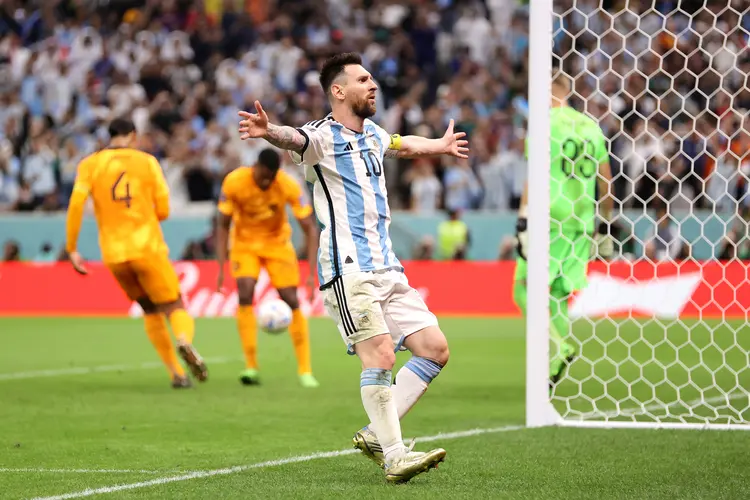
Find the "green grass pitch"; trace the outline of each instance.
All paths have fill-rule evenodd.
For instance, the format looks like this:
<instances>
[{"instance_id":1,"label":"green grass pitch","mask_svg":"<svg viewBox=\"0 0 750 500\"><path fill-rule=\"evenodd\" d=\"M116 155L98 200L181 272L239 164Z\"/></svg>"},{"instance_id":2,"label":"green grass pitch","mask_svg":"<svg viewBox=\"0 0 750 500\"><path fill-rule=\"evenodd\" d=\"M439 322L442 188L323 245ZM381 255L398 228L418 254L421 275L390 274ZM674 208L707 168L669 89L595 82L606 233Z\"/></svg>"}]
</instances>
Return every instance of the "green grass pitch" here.
<instances>
[{"instance_id":1,"label":"green grass pitch","mask_svg":"<svg viewBox=\"0 0 750 500\"><path fill-rule=\"evenodd\" d=\"M604 430L560 428L524 429L524 328L521 320L443 318L440 322L449 339L452 357L448 366L403 423L404 437L431 437L431 442L417 442L417 450L439 445L449 452L440 468L399 487L386 484L381 471L363 457L349 452L326 457L313 454L350 450L352 433L366 423L359 395L359 364L345 350L332 321L316 318L311 324L314 371L323 387L309 391L298 386L292 348L287 336L261 334L259 349L263 386L242 387L236 378L243 365L233 320L211 319L197 321L196 345L209 362L210 381L189 391L173 391L137 319L41 319L0 319L0 499L75 498L103 489L95 498L245 499L250 498L420 498L597 499L622 498L749 498L750 433L735 431ZM686 385L688 374L700 385L712 380L709 373L690 368L702 358L704 365L733 368L715 371L716 385L727 391L747 386L747 357L736 339L748 337L747 327L692 329L691 345L673 349L648 347L667 339L679 346L686 334L678 326L653 323L624 325L618 338L610 325L592 330L579 321L575 331L590 357L600 357L606 349L611 360L593 365L578 361L570 374L586 382L561 384L555 402L584 414L592 409L589 400L598 399L600 409L608 410L602 384L631 385L638 400L670 399L673 390L660 374L668 371L674 386ZM488 433L438 435L487 428ZM748 404L734 401L734 417ZM587 398L573 397L585 385ZM641 375L637 363L650 366ZM407 353L400 353L398 363L406 362Z\"/></svg>"}]
</instances>

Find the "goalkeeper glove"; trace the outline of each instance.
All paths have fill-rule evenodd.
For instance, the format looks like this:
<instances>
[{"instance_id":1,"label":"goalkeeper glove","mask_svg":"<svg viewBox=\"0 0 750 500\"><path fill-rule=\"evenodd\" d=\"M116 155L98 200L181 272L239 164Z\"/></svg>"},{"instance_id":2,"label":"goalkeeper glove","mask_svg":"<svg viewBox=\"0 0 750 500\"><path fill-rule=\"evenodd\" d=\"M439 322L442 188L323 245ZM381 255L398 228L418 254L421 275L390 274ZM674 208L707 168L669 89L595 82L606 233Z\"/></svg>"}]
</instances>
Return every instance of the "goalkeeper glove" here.
<instances>
[{"instance_id":1,"label":"goalkeeper glove","mask_svg":"<svg viewBox=\"0 0 750 500\"><path fill-rule=\"evenodd\" d=\"M516 247L518 255L524 260L526 260L526 256L528 245L528 239L527 220L524 213L524 215L519 214L516 225L516 235L517 245Z\"/></svg>"},{"instance_id":2,"label":"goalkeeper glove","mask_svg":"<svg viewBox=\"0 0 750 500\"><path fill-rule=\"evenodd\" d=\"M597 233L594 238L594 244L592 247L592 253L596 256L606 259L610 259L613 255L614 251L614 242L609 231L609 222L602 222L598 224Z\"/></svg>"}]
</instances>

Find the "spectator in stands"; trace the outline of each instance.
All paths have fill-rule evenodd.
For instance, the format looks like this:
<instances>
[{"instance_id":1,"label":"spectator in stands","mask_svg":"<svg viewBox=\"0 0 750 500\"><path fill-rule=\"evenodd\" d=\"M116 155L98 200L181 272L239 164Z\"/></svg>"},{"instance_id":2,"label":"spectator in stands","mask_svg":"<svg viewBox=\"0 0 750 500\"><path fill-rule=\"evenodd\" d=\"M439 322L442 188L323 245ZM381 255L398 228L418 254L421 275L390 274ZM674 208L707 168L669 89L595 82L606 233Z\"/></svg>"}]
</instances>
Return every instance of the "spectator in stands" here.
<instances>
[{"instance_id":1,"label":"spectator in stands","mask_svg":"<svg viewBox=\"0 0 750 500\"><path fill-rule=\"evenodd\" d=\"M748 233L748 225L747 221L738 221L727 234L717 251L716 258L723 260L731 260L735 259L744 260L750 260L750 236Z\"/></svg>"},{"instance_id":2,"label":"spectator in stands","mask_svg":"<svg viewBox=\"0 0 750 500\"><path fill-rule=\"evenodd\" d=\"M20 170L20 162L12 154L12 144L6 139L0 141L0 212L10 210L14 208L18 199L19 193L18 177Z\"/></svg>"},{"instance_id":3,"label":"spectator in stands","mask_svg":"<svg viewBox=\"0 0 750 500\"><path fill-rule=\"evenodd\" d=\"M478 207L481 196L481 187L477 178L471 167L470 159L443 159L446 165L443 181L445 186L445 209L455 212L461 210L470 210Z\"/></svg>"},{"instance_id":4,"label":"spectator in stands","mask_svg":"<svg viewBox=\"0 0 750 500\"><path fill-rule=\"evenodd\" d=\"M432 260L433 258L435 246L435 239L430 235L424 235L419 241L415 247L413 252L412 259L421 261Z\"/></svg>"},{"instance_id":5,"label":"spectator in stands","mask_svg":"<svg viewBox=\"0 0 750 500\"><path fill-rule=\"evenodd\" d=\"M23 166L23 177L24 181L29 187L34 198L34 208L43 207L50 209L58 208L56 198L55 163L55 155L49 144L51 137L43 133L31 140L31 153L27 156Z\"/></svg>"},{"instance_id":6,"label":"spectator in stands","mask_svg":"<svg viewBox=\"0 0 750 500\"><path fill-rule=\"evenodd\" d=\"M325 116L328 104L316 81L316 69L324 56L343 49L360 50L381 88L381 121L391 133L407 134L432 129L435 137L452 117L459 128L471 133L478 163L463 167L436 165L436 174L448 208L507 208L496 161L513 154L512 128L525 127L528 113L528 2L504 0L418 2L414 0L350 2L344 0L263 2L187 1L58 2L6 0L0 6L0 137L12 143L11 161L0 164L0 208L16 203L22 209L53 208L58 195L65 205L75 156L90 154L104 140L103 124L120 114L131 114L145 140L142 147L160 158L171 188L176 213L192 202L215 200L222 176L239 163L252 164L257 153L250 147L236 147L236 112L258 97L275 121L297 125ZM727 146L742 158L750 143L732 134L748 136L749 119L737 127L731 122L750 105L750 91L745 86L750 65L743 27L749 22L733 9L718 9L710 2L687 15L658 16L649 2L579 2L556 2L554 48L567 73L576 76L572 102L597 120L613 142L611 152L616 196L628 206L634 204L634 183L643 189L640 194L688 204L701 200L703 183L713 169L713 158ZM384 170L405 175L386 175L394 202L408 208L411 200L411 161L389 159ZM670 135L684 121L691 135L678 132L683 149L673 153ZM514 174L510 206L515 209L523 176ZM50 151L64 151L45 159L37 140L41 132ZM653 8L673 12L674 2L658 1ZM483 198L474 171L486 186ZM614 9L631 11L611 17ZM675 153L686 159L672 161Z\"/></svg>"},{"instance_id":7,"label":"spectator in stands","mask_svg":"<svg viewBox=\"0 0 750 500\"><path fill-rule=\"evenodd\" d=\"M33 257L32 261L38 263L47 263L56 262L58 255L54 251L53 245L49 242L44 242L41 246L38 254Z\"/></svg>"},{"instance_id":8,"label":"spectator in stands","mask_svg":"<svg viewBox=\"0 0 750 500\"><path fill-rule=\"evenodd\" d=\"M411 169L411 200L410 207L412 211L419 213L431 213L436 211L440 208L442 193L442 186L434 171L434 165L430 159L420 159L415 162Z\"/></svg>"},{"instance_id":9,"label":"spectator in stands","mask_svg":"<svg viewBox=\"0 0 750 500\"><path fill-rule=\"evenodd\" d=\"M655 221L655 228L645 239L645 254L646 258L653 262L668 260L676 260L682 255L686 245L680 235L678 225L670 218L666 203L659 203L656 208Z\"/></svg>"},{"instance_id":10,"label":"spectator in stands","mask_svg":"<svg viewBox=\"0 0 750 500\"><path fill-rule=\"evenodd\" d=\"M524 137L514 137L509 148L499 151L497 155L489 157L489 151L480 154L479 163L477 167L478 175L483 187L483 194L481 208L487 210L507 210L511 208L517 209L520 204L520 200L526 178L527 164L524 155Z\"/></svg>"},{"instance_id":11,"label":"spectator in stands","mask_svg":"<svg viewBox=\"0 0 750 500\"><path fill-rule=\"evenodd\" d=\"M740 182L746 183L747 179L740 170L740 161L733 152L727 151L716 159L714 168L707 180L706 194L709 201L713 203L714 210L717 212L728 213L737 213L739 208Z\"/></svg>"},{"instance_id":12,"label":"spectator in stands","mask_svg":"<svg viewBox=\"0 0 750 500\"><path fill-rule=\"evenodd\" d=\"M3 262L19 261L21 260L20 255L20 248L19 243L13 240L5 242L3 253Z\"/></svg>"},{"instance_id":13,"label":"spectator in stands","mask_svg":"<svg viewBox=\"0 0 750 500\"><path fill-rule=\"evenodd\" d=\"M216 229L216 217L210 217L210 229L202 239L198 240L192 240L188 242L182 254L181 259L186 260L211 260L215 258L216 254L216 243L215 239Z\"/></svg>"},{"instance_id":14,"label":"spectator in stands","mask_svg":"<svg viewBox=\"0 0 750 500\"><path fill-rule=\"evenodd\" d=\"M444 260L462 260L466 258L471 239L469 230L467 224L460 219L460 213L458 210L448 209L449 219L441 222L438 226L438 246L440 254L440 258Z\"/></svg>"}]
</instances>

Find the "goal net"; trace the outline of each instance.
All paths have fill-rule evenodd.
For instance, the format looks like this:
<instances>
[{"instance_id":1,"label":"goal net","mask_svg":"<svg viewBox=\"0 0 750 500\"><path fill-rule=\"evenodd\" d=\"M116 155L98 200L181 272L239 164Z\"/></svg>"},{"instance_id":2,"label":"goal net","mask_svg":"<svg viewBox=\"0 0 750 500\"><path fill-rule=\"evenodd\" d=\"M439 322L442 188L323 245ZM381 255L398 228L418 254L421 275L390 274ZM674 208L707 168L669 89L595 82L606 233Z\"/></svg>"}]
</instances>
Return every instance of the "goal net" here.
<instances>
[{"instance_id":1,"label":"goal net","mask_svg":"<svg viewBox=\"0 0 750 500\"><path fill-rule=\"evenodd\" d=\"M527 424L536 426L552 424L601 427L750 428L750 243L748 232L750 208L750 3L741 0L689 1L536 0L530 3L529 114L529 220L527 347ZM604 258L594 249L588 268L588 283L566 297L571 326L560 334L577 352L558 383L548 387L550 360L561 352L549 330L559 324L554 316L565 308L550 306L550 263L557 239L569 237L550 230L550 168L556 168L550 156L550 81L553 67L570 77L569 105L596 120L605 136L612 176L607 193L597 192L599 223L602 219L602 196L613 196L615 209L608 226L615 245L612 257ZM579 180L580 169L571 169L571 183Z\"/></svg>"}]
</instances>

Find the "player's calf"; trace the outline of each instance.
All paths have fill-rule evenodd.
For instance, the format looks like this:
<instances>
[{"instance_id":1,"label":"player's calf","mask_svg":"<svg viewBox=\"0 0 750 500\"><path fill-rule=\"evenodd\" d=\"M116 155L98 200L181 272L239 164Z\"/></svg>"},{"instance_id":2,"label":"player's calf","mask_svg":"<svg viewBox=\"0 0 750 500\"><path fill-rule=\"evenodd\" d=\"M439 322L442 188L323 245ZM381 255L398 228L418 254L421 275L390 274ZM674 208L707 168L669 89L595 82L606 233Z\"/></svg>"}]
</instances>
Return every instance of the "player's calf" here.
<instances>
[{"instance_id":1,"label":"player's calf","mask_svg":"<svg viewBox=\"0 0 750 500\"><path fill-rule=\"evenodd\" d=\"M256 282L254 278L246 276L240 276L236 278L238 294L237 327L246 363L245 369L240 374L240 382L244 385L259 385L260 381L257 358L257 322L253 306L253 299Z\"/></svg>"}]
</instances>

